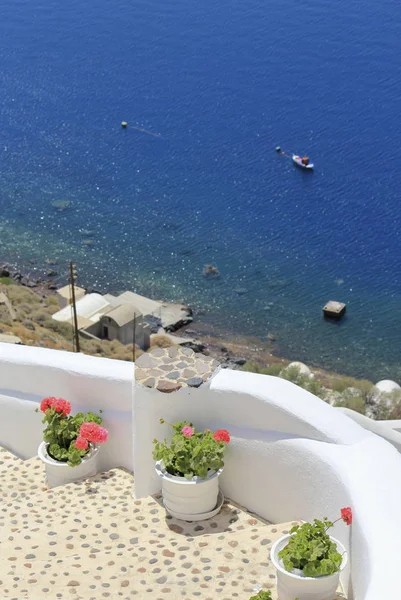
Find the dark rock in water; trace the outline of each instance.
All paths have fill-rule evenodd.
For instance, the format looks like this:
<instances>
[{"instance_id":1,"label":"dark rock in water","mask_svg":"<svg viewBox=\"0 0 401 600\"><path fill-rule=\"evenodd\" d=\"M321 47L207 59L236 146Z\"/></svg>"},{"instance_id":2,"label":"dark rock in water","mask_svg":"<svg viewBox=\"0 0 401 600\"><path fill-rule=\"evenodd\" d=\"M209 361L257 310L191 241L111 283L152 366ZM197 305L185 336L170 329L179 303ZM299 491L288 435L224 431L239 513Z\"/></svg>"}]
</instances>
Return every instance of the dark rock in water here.
<instances>
[{"instance_id":1,"label":"dark rock in water","mask_svg":"<svg viewBox=\"0 0 401 600\"><path fill-rule=\"evenodd\" d=\"M0 277L4 278L9 277L10 277L10 272L5 264L4 266L0 268Z\"/></svg>"},{"instance_id":2,"label":"dark rock in water","mask_svg":"<svg viewBox=\"0 0 401 600\"><path fill-rule=\"evenodd\" d=\"M58 286L54 283L50 283L52 284L48 285L48 289L51 290L57 290L58 288Z\"/></svg>"},{"instance_id":3,"label":"dark rock in water","mask_svg":"<svg viewBox=\"0 0 401 600\"><path fill-rule=\"evenodd\" d=\"M16 271L18 272L15 272L12 276L13 279L17 281L21 281L23 277L23 276L20 272Z\"/></svg>"},{"instance_id":4,"label":"dark rock in water","mask_svg":"<svg viewBox=\"0 0 401 600\"><path fill-rule=\"evenodd\" d=\"M47 272L47 276L49 277L53 277L58 275L58 272L54 270L48 270Z\"/></svg>"},{"instance_id":5,"label":"dark rock in water","mask_svg":"<svg viewBox=\"0 0 401 600\"><path fill-rule=\"evenodd\" d=\"M236 358L232 359L232 361L235 365L241 366L243 365L248 361L244 358Z\"/></svg>"},{"instance_id":6,"label":"dark rock in water","mask_svg":"<svg viewBox=\"0 0 401 600\"><path fill-rule=\"evenodd\" d=\"M206 264L203 270L203 275L206 277L219 277L220 275L220 273L217 267L213 265L209 264Z\"/></svg>"},{"instance_id":7,"label":"dark rock in water","mask_svg":"<svg viewBox=\"0 0 401 600\"><path fill-rule=\"evenodd\" d=\"M222 346L220 348L221 352L226 353L227 353L230 351L226 348L228 347Z\"/></svg>"},{"instance_id":8,"label":"dark rock in water","mask_svg":"<svg viewBox=\"0 0 401 600\"><path fill-rule=\"evenodd\" d=\"M207 346L203 343L199 341L195 341L197 342L189 342L181 344L182 347L186 347L191 349L196 353L198 353L203 352L203 351L206 347Z\"/></svg>"},{"instance_id":9,"label":"dark rock in water","mask_svg":"<svg viewBox=\"0 0 401 600\"><path fill-rule=\"evenodd\" d=\"M22 279L20 281L21 285L22 285L26 287L32 288L36 287L37 283L33 281L27 277L22 277Z\"/></svg>"},{"instance_id":10,"label":"dark rock in water","mask_svg":"<svg viewBox=\"0 0 401 600\"><path fill-rule=\"evenodd\" d=\"M271 332L269 332L267 336L267 338L268 340L273 342L277 340L278 337L277 334L275 334Z\"/></svg>"},{"instance_id":11,"label":"dark rock in water","mask_svg":"<svg viewBox=\"0 0 401 600\"><path fill-rule=\"evenodd\" d=\"M159 329L162 328L162 322L160 318L152 315L147 315L144 319L144 323L145 327L147 325L150 329L151 333L158 333Z\"/></svg>"},{"instance_id":12,"label":"dark rock in water","mask_svg":"<svg viewBox=\"0 0 401 600\"><path fill-rule=\"evenodd\" d=\"M186 383L189 387L193 387L197 388L201 386L203 382L203 379L200 377L193 377L187 380L186 379Z\"/></svg>"},{"instance_id":13,"label":"dark rock in water","mask_svg":"<svg viewBox=\"0 0 401 600\"><path fill-rule=\"evenodd\" d=\"M168 332L173 332L178 330L192 322L193 319L192 316L187 315L187 316L180 320L174 323L165 326L165 331Z\"/></svg>"},{"instance_id":14,"label":"dark rock in water","mask_svg":"<svg viewBox=\"0 0 401 600\"><path fill-rule=\"evenodd\" d=\"M102 294L103 293L95 288L89 287L87 288L86 289L86 294L90 294L95 293L102 295Z\"/></svg>"}]
</instances>

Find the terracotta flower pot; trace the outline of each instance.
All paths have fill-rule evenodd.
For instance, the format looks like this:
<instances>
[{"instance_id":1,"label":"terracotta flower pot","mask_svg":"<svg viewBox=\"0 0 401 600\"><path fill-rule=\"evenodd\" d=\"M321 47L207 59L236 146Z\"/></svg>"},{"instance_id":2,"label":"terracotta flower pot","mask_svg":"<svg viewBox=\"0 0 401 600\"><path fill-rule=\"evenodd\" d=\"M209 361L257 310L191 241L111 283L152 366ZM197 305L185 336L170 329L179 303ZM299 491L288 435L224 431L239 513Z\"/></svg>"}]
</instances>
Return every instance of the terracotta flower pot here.
<instances>
[{"instance_id":1,"label":"terracotta flower pot","mask_svg":"<svg viewBox=\"0 0 401 600\"><path fill-rule=\"evenodd\" d=\"M49 456L47 450L48 444L43 441L39 446L38 451L38 455L45 465L46 477L47 482L50 488L85 479L92 476L96 475L97 471L97 458L99 450L98 446L90 444L89 452L84 456L80 465L72 467L63 462L58 461Z\"/></svg>"}]
</instances>

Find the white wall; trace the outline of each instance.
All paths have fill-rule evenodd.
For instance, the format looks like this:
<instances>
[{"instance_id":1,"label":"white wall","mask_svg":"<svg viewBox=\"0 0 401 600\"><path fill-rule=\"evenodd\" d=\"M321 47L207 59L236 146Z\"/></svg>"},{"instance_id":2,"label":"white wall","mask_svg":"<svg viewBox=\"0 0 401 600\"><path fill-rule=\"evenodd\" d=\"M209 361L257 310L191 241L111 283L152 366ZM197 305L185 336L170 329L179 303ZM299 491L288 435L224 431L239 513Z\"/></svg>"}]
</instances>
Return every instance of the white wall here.
<instances>
[{"instance_id":1,"label":"white wall","mask_svg":"<svg viewBox=\"0 0 401 600\"><path fill-rule=\"evenodd\" d=\"M187 389L167 395L137 386L134 397L134 449L135 493L138 497L159 491L160 484L155 474L151 455L154 438L162 439L170 434L168 426L159 424L160 416L171 422L179 420L191 420L199 429L223 427L230 430L232 437L221 482L222 491L229 497L273 522L328 516L334 520L343 506L353 506L355 518L351 529L342 523L336 525L334 533L350 550L352 574L344 573L343 583L355 600L400 600L401 578L397 567L401 553L401 519L398 505L401 494L401 455L386 442L362 428L344 415L305 391L282 379L222 369L212 381L210 388ZM383 539L392 552L383 552Z\"/></svg>"},{"instance_id":2,"label":"white wall","mask_svg":"<svg viewBox=\"0 0 401 600\"><path fill-rule=\"evenodd\" d=\"M290 382L278 378L226 370L219 371L209 387L181 390L170 395L136 386L132 400L133 366L129 363L37 348L0 344L0 444L26 458L34 455L40 438L40 416L33 411L43 397L51 395L66 397L77 410L104 409L105 425L110 429L110 440L103 449L102 468L120 465L135 469L135 494L141 496L160 490L151 455L152 440L169 434L167 426L158 424L161 416L171 421L189 419L199 428L228 428L232 437L221 482L223 493L267 519L281 521L327 516L334 519L342 506L351 505L354 511L354 523L350 529L341 523L336 526L335 534L350 550L352 576L344 582L355 600L401 600L401 573L398 566L401 553L401 455L387 442L361 427L346 416Z\"/></svg>"},{"instance_id":3,"label":"white wall","mask_svg":"<svg viewBox=\"0 0 401 600\"><path fill-rule=\"evenodd\" d=\"M131 363L66 352L26 346L16 346L0 343L0 444L23 458L28 458L35 455L41 438L41 417L34 410L39 404L42 398L49 396L63 397L71 402L73 412L103 410L104 423L110 433L109 442L101 448L100 459L101 468L105 469L115 466L122 466L132 470L132 390L134 367ZM18 412L18 421L14 418Z\"/></svg>"}]
</instances>

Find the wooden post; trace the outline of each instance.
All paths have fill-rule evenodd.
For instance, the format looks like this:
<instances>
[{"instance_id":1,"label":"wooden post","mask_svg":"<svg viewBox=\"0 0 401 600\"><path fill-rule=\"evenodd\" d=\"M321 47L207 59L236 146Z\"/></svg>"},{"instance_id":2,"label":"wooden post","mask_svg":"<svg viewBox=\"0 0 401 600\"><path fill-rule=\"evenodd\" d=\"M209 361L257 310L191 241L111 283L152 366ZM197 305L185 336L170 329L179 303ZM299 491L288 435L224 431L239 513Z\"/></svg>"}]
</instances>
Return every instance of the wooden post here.
<instances>
[{"instance_id":1,"label":"wooden post","mask_svg":"<svg viewBox=\"0 0 401 600\"><path fill-rule=\"evenodd\" d=\"M136 315L134 311L134 315L133 334L133 361L135 364L136 354Z\"/></svg>"},{"instance_id":2,"label":"wooden post","mask_svg":"<svg viewBox=\"0 0 401 600\"><path fill-rule=\"evenodd\" d=\"M75 283L74 283L76 276L76 271L74 271L74 266L71 260L69 264L70 272L70 277L71 293L73 313L74 323L74 329L75 351L80 352L79 332L78 327L77 314L76 310L75 289Z\"/></svg>"}]
</instances>

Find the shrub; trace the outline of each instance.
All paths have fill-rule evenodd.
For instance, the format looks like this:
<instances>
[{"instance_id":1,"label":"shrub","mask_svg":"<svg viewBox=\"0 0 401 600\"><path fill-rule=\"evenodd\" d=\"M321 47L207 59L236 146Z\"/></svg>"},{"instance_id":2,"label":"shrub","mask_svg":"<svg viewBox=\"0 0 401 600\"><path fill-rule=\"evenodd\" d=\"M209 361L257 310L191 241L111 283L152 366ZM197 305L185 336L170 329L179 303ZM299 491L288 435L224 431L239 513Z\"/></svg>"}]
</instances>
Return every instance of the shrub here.
<instances>
[{"instance_id":1,"label":"shrub","mask_svg":"<svg viewBox=\"0 0 401 600\"><path fill-rule=\"evenodd\" d=\"M360 397L356 397L339 401L334 404L335 407L344 407L352 410L361 414L365 414L366 406L366 401L361 395Z\"/></svg>"},{"instance_id":2,"label":"shrub","mask_svg":"<svg viewBox=\"0 0 401 600\"><path fill-rule=\"evenodd\" d=\"M322 384L315 377L311 377L305 374L301 374L299 367L295 366L291 366L293 367L288 367L282 370L280 374L280 377L289 381L308 391L318 397L324 399L326 391Z\"/></svg>"},{"instance_id":3,"label":"shrub","mask_svg":"<svg viewBox=\"0 0 401 600\"><path fill-rule=\"evenodd\" d=\"M35 310L30 314L31 321L32 320L40 324L41 325L43 325L45 321L49 320L50 316L49 312L43 309L44 308L40 308Z\"/></svg>"},{"instance_id":4,"label":"shrub","mask_svg":"<svg viewBox=\"0 0 401 600\"><path fill-rule=\"evenodd\" d=\"M337 377L330 382L330 388L338 392L342 393L348 388L352 387L357 388L361 391L361 396L366 400L367 397L372 390L373 386L373 383L367 380L361 380L355 379L351 377Z\"/></svg>"},{"instance_id":5,"label":"shrub","mask_svg":"<svg viewBox=\"0 0 401 600\"><path fill-rule=\"evenodd\" d=\"M279 362L270 364L263 368L259 363L251 361L247 361L246 364L241 367L242 371L258 373L259 374L263 374L275 376L279 376L280 373L283 369L285 365Z\"/></svg>"},{"instance_id":6,"label":"shrub","mask_svg":"<svg viewBox=\"0 0 401 600\"><path fill-rule=\"evenodd\" d=\"M175 345L170 339L170 338L162 334L158 334L151 336L150 342L150 346L151 348L155 347L166 348L171 347Z\"/></svg>"}]
</instances>

